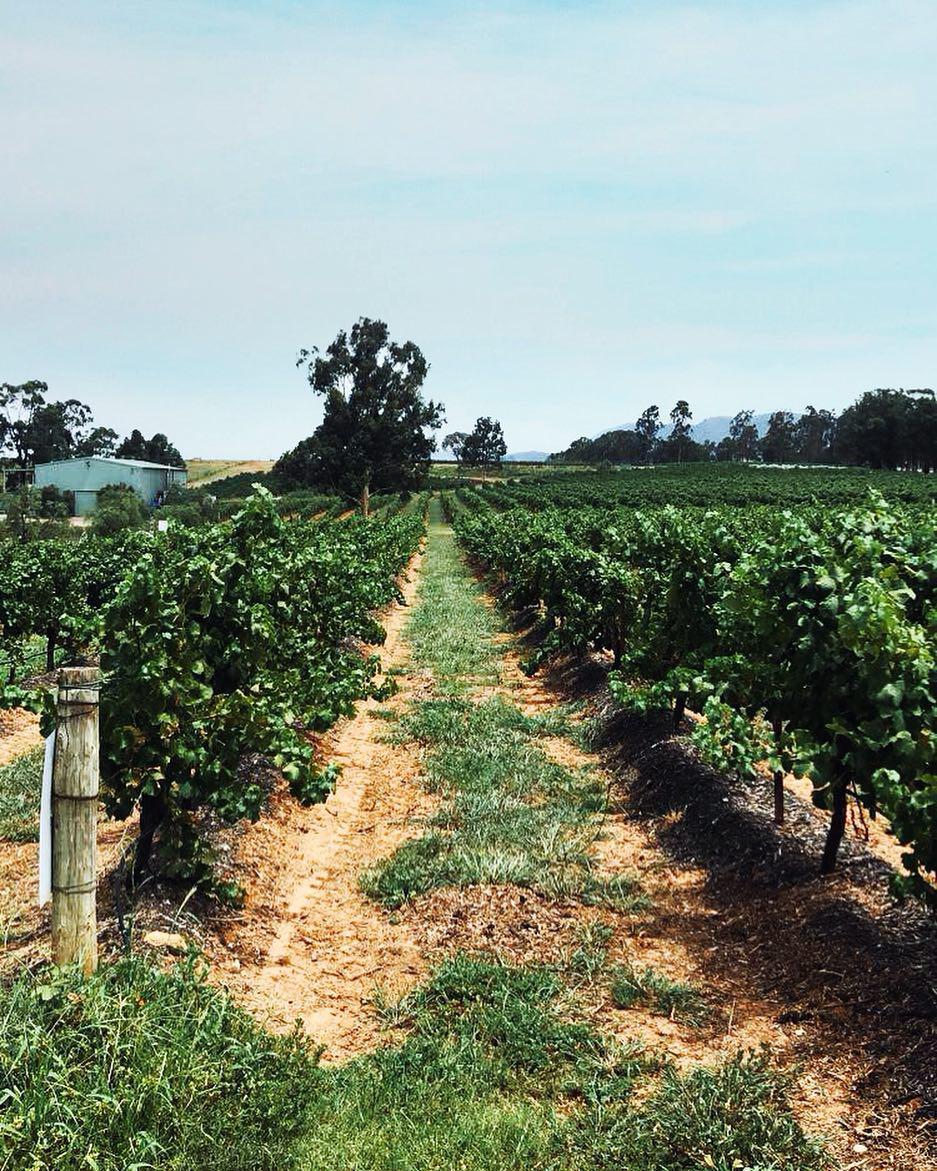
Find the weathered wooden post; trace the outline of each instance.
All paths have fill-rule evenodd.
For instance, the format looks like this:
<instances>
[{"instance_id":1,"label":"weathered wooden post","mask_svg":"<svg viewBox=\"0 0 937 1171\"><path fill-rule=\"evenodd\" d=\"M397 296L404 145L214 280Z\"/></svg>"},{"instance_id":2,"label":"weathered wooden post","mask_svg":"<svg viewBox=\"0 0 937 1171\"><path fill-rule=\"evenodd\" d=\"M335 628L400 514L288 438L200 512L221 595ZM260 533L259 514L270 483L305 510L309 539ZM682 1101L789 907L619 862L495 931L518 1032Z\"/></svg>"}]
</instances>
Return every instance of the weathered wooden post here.
<instances>
[{"instance_id":1,"label":"weathered wooden post","mask_svg":"<svg viewBox=\"0 0 937 1171\"><path fill-rule=\"evenodd\" d=\"M52 959L56 965L79 963L87 975L97 968L96 882L97 878L97 823L99 768L99 672L97 668L63 668L58 675L57 723L52 782Z\"/></svg>"}]
</instances>

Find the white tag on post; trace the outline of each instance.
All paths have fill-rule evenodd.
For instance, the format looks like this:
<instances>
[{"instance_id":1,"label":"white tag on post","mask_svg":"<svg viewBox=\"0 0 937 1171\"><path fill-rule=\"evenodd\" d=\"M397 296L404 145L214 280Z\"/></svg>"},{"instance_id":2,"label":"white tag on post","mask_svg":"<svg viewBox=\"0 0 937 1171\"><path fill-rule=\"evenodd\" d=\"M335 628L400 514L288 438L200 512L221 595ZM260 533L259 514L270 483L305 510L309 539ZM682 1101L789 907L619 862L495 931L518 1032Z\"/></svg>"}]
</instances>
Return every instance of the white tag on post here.
<instances>
[{"instance_id":1,"label":"white tag on post","mask_svg":"<svg viewBox=\"0 0 937 1171\"><path fill-rule=\"evenodd\" d=\"M52 894L52 786L55 745L55 731L46 737L41 787L40 808L38 899L40 908L50 901Z\"/></svg>"}]
</instances>

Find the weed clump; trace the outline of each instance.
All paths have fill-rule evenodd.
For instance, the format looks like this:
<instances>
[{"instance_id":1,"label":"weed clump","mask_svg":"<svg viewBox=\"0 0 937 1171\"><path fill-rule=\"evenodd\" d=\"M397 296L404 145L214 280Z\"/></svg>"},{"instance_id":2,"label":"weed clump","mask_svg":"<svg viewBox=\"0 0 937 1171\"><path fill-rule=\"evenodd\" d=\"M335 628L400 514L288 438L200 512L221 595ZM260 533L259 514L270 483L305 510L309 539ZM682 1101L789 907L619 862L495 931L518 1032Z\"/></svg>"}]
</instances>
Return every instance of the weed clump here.
<instances>
[{"instance_id":1,"label":"weed clump","mask_svg":"<svg viewBox=\"0 0 937 1171\"><path fill-rule=\"evenodd\" d=\"M613 975L611 993L614 1004L620 1008L629 1008L638 1005L648 1006L655 1012L680 1022L694 1026L702 1025L710 1013L709 1007L697 989L687 983L676 981L650 967L640 969L628 966L619 966Z\"/></svg>"}]
</instances>

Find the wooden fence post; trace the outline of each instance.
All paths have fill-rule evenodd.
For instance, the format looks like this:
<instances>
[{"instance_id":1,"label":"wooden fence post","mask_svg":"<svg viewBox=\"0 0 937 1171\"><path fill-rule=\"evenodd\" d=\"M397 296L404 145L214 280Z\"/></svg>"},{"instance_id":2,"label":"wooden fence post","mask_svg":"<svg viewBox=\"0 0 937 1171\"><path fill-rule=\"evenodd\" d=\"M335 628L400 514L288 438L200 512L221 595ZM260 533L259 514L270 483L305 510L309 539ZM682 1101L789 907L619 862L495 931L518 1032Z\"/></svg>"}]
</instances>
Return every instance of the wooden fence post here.
<instances>
[{"instance_id":1,"label":"wooden fence post","mask_svg":"<svg viewBox=\"0 0 937 1171\"><path fill-rule=\"evenodd\" d=\"M57 721L52 783L52 955L55 965L79 963L86 975L97 968L97 925L96 912L98 791L99 775L99 669L87 668L63 668L58 675Z\"/></svg>"}]
</instances>

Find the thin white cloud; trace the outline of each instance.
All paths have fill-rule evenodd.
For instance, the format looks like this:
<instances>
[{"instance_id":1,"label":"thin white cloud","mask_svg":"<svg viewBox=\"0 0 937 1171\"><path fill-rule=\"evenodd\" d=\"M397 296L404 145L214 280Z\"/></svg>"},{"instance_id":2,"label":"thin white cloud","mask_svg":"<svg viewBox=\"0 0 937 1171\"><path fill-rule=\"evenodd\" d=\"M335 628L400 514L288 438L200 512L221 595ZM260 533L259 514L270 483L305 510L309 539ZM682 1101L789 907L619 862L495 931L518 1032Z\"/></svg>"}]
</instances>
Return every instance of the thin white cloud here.
<instances>
[{"instance_id":1,"label":"thin white cloud","mask_svg":"<svg viewBox=\"0 0 937 1171\"><path fill-rule=\"evenodd\" d=\"M47 375L66 393L88 396L103 417L236 396L244 413L216 421L218 453L251 454L252 430L243 423L260 391L294 402L293 349L327 337L360 313L378 313L422 343L433 362L434 391L462 411L504 409L512 442L527 447L530 419L549 416L556 447L569 429L571 379L615 418L631 413L616 396L631 393L627 366L644 381L696 381L698 398L723 414L765 354L764 379L784 360L790 382L825 377L834 406L866 387L854 352L881 366L937 358L932 342L908 331L926 300L937 153L933 60L937 51L937 9L916 0L783 4L588 6L279 6L170 5L139 14L121 5L75 4L24 9L0 37L0 134L2 138L0 297L5 378ZM209 414L182 418L183 442L211 451ZM270 451L295 439L294 412L269 428ZM843 358L839 373L817 362L825 355Z\"/></svg>"}]
</instances>

